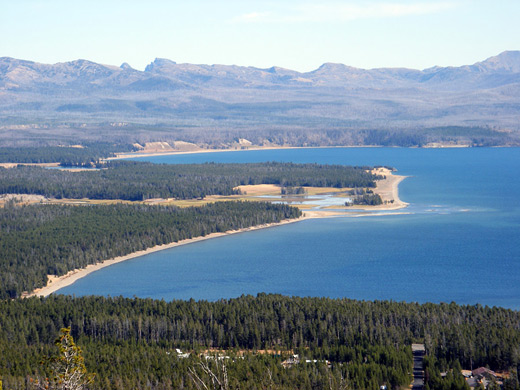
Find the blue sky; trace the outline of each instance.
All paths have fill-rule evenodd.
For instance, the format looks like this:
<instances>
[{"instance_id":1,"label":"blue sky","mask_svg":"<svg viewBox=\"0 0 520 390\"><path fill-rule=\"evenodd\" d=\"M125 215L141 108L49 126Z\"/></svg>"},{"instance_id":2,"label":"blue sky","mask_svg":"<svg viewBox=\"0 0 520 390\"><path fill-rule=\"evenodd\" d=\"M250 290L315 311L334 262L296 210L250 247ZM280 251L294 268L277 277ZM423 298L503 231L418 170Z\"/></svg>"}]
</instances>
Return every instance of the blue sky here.
<instances>
[{"instance_id":1,"label":"blue sky","mask_svg":"<svg viewBox=\"0 0 520 390\"><path fill-rule=\"evenodd\" d=\"M274 65L301 71L313 70L325 62L337 62L362 68L403 67L422 69L437 65L441 66L471 64L504 51L520 49L520 0L427 0L421 1L399 0L329 1L259 0L190 0L186 1L166 0L0 0L0 55L48 63L63 62L81 58L115 66L125 62L141 70L158 56L176 61L203 64L234 64L266 68Z\"/></svg>"}]
</instances>

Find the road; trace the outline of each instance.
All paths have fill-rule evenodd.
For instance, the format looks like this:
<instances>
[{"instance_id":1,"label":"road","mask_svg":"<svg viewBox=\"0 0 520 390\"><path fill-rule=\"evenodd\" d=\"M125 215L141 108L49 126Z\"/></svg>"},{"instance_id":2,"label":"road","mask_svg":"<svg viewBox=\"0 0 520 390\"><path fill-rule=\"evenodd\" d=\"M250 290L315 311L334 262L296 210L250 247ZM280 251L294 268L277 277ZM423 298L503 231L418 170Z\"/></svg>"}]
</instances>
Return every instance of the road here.
<instances>
[{"instance_id":1,"label":"road","mask_svg":"<svg viewBox=\"0 0 520 390\"><path fill-rule=\"evenodd\" d=\"M412 390L424 390L424 373L423 360L425 353L425 349L423 344L412 344L413 360L413 375Z\"/></svg>"}]
</instances>

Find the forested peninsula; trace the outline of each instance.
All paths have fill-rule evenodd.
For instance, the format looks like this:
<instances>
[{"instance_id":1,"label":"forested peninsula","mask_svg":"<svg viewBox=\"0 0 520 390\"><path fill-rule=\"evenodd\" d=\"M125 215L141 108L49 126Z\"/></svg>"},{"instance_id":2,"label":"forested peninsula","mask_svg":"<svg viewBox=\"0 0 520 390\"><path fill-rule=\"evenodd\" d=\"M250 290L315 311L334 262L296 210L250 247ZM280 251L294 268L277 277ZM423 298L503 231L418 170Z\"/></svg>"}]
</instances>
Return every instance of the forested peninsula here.
<instances>
[{"instance_id":1,"label":"forested peninsula","mask_svg":"<svg viewBox=\"0 0 520 390\"><path fill-rule=\"evenodd\" d=\"M140 201L152 198L175 198L180 199L203 198L209 195L231 195L239 192L234 188L241 185L270 184L293 187L302 186L329 187L375 187L375 181L382 178L369 172L370 167L354 167L333 165L280 163L218 164L214 163L198 164L156 164L141 162L113 161L106 164L105 169L93 171L70 172L30 166L19 166L12 168L0 168L0 194L12 193L17 194L34 194L57 198L120 199L134 201Z\"/></svg>"},{"instance_id":2,"label":"forested peninsula","mask_svg":"<svg viewBox=\"0 0 520 390\"><path fill-rule=\"evenodd\" d=\"M71 326L73 336L83 351L88 371L98 374L89 389L197 389L189 373L203 362L215 368L215 361L198 355L219 356L226 368L231 389L364 389L377 390L385 383L389 389L407 388L411 382L412 355L410 345L418 341L426 346L426 389L469 389L459 369L484 366L507 373L503 389L518 389L516 370L519 360L520 330L520 312L506 309L450 304L421 304L383 301L365 302L342 299L288 297L261 294L256 297L249 296L212 302L190 300L166 302L162 300L94 297L73 298L64 296L0 301L0 373L6 389L25 389L30 378L37 378L45 373L39 363L42 357L53 352L52 343L61 328ZM299 360L290 359L296 353Z\"/></svg>"},{"instance_id":3,"label":"forested peninsula","mask_svg":"<svg viewBox=\"0 0 520 390\"><path fill-rule=\"evenodd\" d=\"M139 204L85 205L80 206L39 204L21 206L9 200L0 211L0 298L19 297L23 292L46 286L48 275L64 275L73 270L111 258L190 238L205 236L212 233L246 228L301 217L299 209L262 202L220 202L186 208L163 205L157 206ZM202 199L209 195L226 195L239 194L239 185L274 184L288 188L305 186L328 187L372 188L383 176L370 173L370 168L333 165L279 163L233 164L211 164L161 165L139 162L113 161L100 170L76 172L53 170L30 166L19 166L12 168L0 168L0 194L34 194L57 198L141 201L152 198Z\"/></svg>"},{"instance_id":4,"label":"forested peninsula","mask_svg":"<svg viewBox=\"0 0 520 390\"><path fill-rule=\"evenodd\" d=\"M154 206L138 204L120 204L87 206L41 205L19 206L8 205L0 210L0 298L17 297L24 291L29 291L47 284L47 275L63 275L70 271L111 258L146 249L151 247L218 232L241 229L257 225L279 222L286 219L297 218L302 214L298 209L286 205L264 202L217 202L198 207L181 208L170 206Z\"/></svg>"}]
</instances>

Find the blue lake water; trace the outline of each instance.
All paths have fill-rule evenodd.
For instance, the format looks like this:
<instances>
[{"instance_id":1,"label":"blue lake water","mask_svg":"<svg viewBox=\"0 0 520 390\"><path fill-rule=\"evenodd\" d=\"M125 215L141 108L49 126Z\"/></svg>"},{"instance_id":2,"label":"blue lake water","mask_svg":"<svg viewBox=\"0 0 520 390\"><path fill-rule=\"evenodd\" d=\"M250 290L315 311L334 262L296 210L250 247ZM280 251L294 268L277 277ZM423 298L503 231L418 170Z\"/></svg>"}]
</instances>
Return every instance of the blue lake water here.
<instances>
[{"instance_id":1,"label":"blue lake water","mask_svg":"<svg viewBox=\"0 0 520 390\"><path fill-rule=\"evenodd\" d=\"M288 225L209 240L155 253L121 263L91 274L59 292L64 294L89 295L133 296L172 299L199 299L214 300L264 292L288 295L342 297L365 300L384 300L431 302L451 302L520 308L520 148L430 149L374 148L323 148L192 154L140 159L157 163L231 162L286 161L354 165L385 165L397 168L399 174L410 176L399 186L401 199L410 203L406 215L375 216L359 218L336 218L309 220Z\"/></svg>"}]
</instances>

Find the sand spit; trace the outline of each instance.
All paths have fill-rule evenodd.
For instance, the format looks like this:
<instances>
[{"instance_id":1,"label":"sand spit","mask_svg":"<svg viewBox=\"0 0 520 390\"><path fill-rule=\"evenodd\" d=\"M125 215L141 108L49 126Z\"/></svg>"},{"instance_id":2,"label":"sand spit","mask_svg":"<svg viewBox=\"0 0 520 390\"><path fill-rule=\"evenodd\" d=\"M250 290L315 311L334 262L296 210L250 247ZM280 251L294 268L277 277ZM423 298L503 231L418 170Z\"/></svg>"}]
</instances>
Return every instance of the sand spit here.
<instances>
[{"instance_id":1,"label":"sand spit","mask_svg":"<svg viewBox=\"0 0 520 390\"><path fill-rule=\"evenodd\" d=\"M399 197L399 185L407 176L394 175L388 168L378 168L373 170L374 173L385 176L385 179L376 182L376 188L373 189L375 193L379 194L384 203L377 206L356 205L352 206L329 206L319 209L314 209L308 210L302 207L306 217L311 218L319 218L341 216L348 216L352 217L357 216L390 215L401 214L404 212L396 213L376 213L376 211L392 211L406 208L409 204L403 201Z\"/></svg>"},{"instance_id":2,"label":"sand spit","mask_svg":"<svg viewBox=\"0 0 520 390\"><path fill-rule=\"evenodd\" d=\"M376 184L375 192L380 195L383 201L388 203L378 206L372 206L368 208L371 210L395 210L407 207L409 204L400 200L399 195L399 184L408 176L394 175L388 168L378 168L373 170L374 174L384 175L386 179L377 181Z\"/></svg>"}]
</instances>

